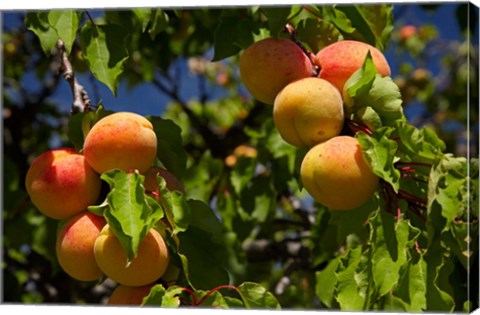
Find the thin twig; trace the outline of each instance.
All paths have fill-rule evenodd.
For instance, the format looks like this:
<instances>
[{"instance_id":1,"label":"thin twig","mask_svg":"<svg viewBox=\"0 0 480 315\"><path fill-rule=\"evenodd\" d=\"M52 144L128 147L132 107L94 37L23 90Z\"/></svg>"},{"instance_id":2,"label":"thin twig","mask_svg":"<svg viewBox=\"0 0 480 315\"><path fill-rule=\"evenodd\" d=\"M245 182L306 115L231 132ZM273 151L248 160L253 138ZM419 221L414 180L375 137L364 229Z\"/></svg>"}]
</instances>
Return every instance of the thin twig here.
<instances>
[{"instance_id":1,"label":"thin twig","mask_svg":"<svg viewBox=\"0 0 480 315\"><path fill-rule=\"evenodd\" d=\"M65 48L64 42L60 38L55 45L59 51L60 57L60 71L64 78L69 84L72 91L73 98L72 109L72 113L87 111L92 109L91 102L87 92L83 86L79 84L78 80L76 78L71 64L68 58Z\"/></svg>"},{"instance_id":2,"label":"thin twig","mask_svg":"<svg viewBox=\"0 0 480 315\"><path fill-rule=\"evenodd\" d=\"M317 65L315 55L310 51L299 41L297 37L296 30L289 22L285 26L285 30L289 35L291 39L295 42L297 46L299 46L304 53L308 58L311 63L313 68L312 75L313 77L317 77L320 72L320 67Z\"/></svg>"}]
</instances>

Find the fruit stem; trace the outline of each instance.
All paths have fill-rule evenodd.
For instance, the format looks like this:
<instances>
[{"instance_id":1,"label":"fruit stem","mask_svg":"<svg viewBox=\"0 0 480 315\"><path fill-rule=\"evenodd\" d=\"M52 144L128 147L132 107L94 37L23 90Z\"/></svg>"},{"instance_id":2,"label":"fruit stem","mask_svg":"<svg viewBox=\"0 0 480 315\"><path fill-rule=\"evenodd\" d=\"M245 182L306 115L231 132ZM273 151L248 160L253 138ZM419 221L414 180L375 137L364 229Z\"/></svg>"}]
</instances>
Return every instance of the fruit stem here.
<instances>
[{"instance_id":1,"label":"fruit stem","mask_svg":"<svg viewBox=\"0 0 480 315\"><path fill-rule=\"evenodd\" d=\"M189 294L193 299L193 305L197 305L198 301L197 303L197 298L194 292L194 291L189 288L185 287L183 287L182 290L184 292L190 293Z\"/></svg>"},{"instance_id":2,"label":"fruit stem","mask_svg":"<svg viewBox=\"0 0 480 315\"><path fill-rule=\"evenodd\" d=\"M363 132L368 135L372 135L373 133L367 126L359 124L359 123L353 120L349 119L347 119L347 123L350 129L355 133L359 132Z\"/></svg>"},{"instance_id":3,"label":"fruit stem","mask_svg":"<svg viewBox=\"0 0 480 315\"><path fill-rule=\"evenodd\" d=\"M198 306L209 296L215 292L221 289L230 289L235 290L238 294L238 288L234 286L230 285L220 285L222 286L218 286L210 290L201 298L196 303L195 301L194 306Z\"/></svg>"},{"instance_id":4,"label":"fruit stem","mask_svg":"<svg viewBox=\"0 0 480 315\"><path fill-rule=\"evenodd\" d=\"M313 68L312 75L312 77L316 77L318 76L320 72L320 68L317 64L315 59L315 55L304 46L298 39L296 34L296 30L292 24L288 23L284 26L285 31L290 35L291 40L295 42L297 46L299 46L303 52L308 58Z\"/></svg>"}]
</instances>

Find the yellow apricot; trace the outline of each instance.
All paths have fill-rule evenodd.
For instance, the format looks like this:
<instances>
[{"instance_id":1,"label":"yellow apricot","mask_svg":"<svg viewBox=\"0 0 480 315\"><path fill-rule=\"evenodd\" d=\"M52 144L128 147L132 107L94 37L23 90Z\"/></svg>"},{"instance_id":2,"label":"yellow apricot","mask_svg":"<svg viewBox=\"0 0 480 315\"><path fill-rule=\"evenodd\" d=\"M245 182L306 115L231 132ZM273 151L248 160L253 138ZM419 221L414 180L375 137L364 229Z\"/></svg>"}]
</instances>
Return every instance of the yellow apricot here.
<instances>
[{"instance_id":1,"label":"yellow apricot","mask_svg":"<svg viewBox=\"0 0 480 315\"><path fill-rule=\"evenodd\" d=\"M148 296L152 287L156 284L154 283L148 284L143 286L139 286L135 287L122 285L117 286L112 292L108 300L107 305L136 305L140 306L142 304L144 297Z\"/></svg>"},{"instance_id":2,"label":"yellow apricot","mask_svg":"<svg viewBox=\"0 0 480 315\"><path fill-rule=\"evenodd\" d=\"M284 39L265 38L252 44L244 50L240 57L239 67L241 79L247 89L253 97L266 104L273 104L275 98L282 88L292 81L311 76L313 68L309 59L303 52L300 47L290 40Z\"/></svg>"},{"instance_id":3,"label":"yellow apricot","mask_svg":"<svg viewBox=\"0 0 480 315\"><path fill-rule=\"evenodd\" d=\"M129 286L143 286L156 281L164 274L168 266L170 258L167 246L163 238L155 229L151 229L146 235L140 244L137 256L128 264L126 251L124 250L119 241L112 231L109 225L106 225L97 239L94 246L94 253L96 261L99 267L106 275L117 283Z\"/></svg>"},{"instance_id":4,"label":"yellow apricot","mask_svg":"<svg viewBox=\"0 0 480 315\"><path fill-rule=\"evenodd\" d=\"M157 147L157 138L150 121L138 114L129 112L119 112L107 116L99 120L91 129L85 138L84 145L84 154L87 161L95 171L101 174L106 171L113 169L119 169L126 172L136 168L140 173L145 172L153 163L156 155Z\"/></svg>"},{"instance_id":5,"label":"yellow apricot","mask_svg":"<svg viewBox=\"0 0 480 315\"><path fill-rule=\"evenodd\" d=\"M68 275L77 280L84 281L93 281L101 278L103 274L96 263L93 250L95 242L106 222L102 216L98 216L92 213L86 211L69 219L62 227L57 237L56 246L56 254L60 266Z\"/></svg>"},{"instance_id":6,"label":"yellow apricot","mask_svg":"<svg viewBox=\"0 0 480 315\"><path fill-rule=\"evenodd\" d=\"M275 100L273 112L274 123L282 138L291 145L299 147L308 146L312 146L338 135L341 131L344 123L344 118L342 98L338 90L331 84L328 81L318 78L311 77L298 80L287 85L278 95Z\"/></svg>"},{"instance_id":7,"label":"yellow apricot","mask_svg":"<svg viewBox=\"0 0 480 315\"><path fill-rule=\"evenodd\" d=\"M321 69L318 77L325 79L331 83L342 93L343 89L345 83L352 74L362 67L368 52L370 52L378 73L383 76L390 76L391 73L389 65L384 55L376 48L366 43L352 40L343 40L329 45L319 51L316 56L316 62Z\"/></svg>"},{"instance_id":8,"label":"yellow apricot","mask_svg":"<svg viewBox=\"0 0 480 315\"><path fill-rule=\"evenodd\" d=\"M371 170L363 157L360 145L357 139L347 136L337 136L319 144L310 149L305 156L302 162L300 171L302 183L309 194L319 203L333 210L351 210L361 206L372 197L377 188L379 179Z\"/></svg>"},{"instance_id":9,"label":"yellow apricot","mask_svg":"<svg viewBox=\"0 0 480 315\"><path fill-rule=\"evenodd\" d=\"M46 216L54 219L63 220L86 210L88 206L94 204L99 196L101 188L101 180L97 173L93 170L85 160L83 155L70 148L61 148L48 151L35 158L28 169L25 180L26 190L36 208Z\"/></svg>"}]
</instances>

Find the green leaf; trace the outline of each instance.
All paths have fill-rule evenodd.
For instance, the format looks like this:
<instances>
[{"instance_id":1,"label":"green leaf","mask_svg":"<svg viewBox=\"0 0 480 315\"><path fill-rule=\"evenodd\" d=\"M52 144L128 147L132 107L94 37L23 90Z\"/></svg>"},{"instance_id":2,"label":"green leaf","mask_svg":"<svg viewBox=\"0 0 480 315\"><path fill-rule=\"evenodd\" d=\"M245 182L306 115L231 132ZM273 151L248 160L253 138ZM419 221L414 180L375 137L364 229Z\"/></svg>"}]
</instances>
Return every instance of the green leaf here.
<instances>
[{"instance_id":1,"label":"green leaf","mask_svg":"<svg viewBox=\"0 0 480 315\"><path fill-rule=\"evenodd\" d=\"M80 42L84 56L87 61L92 72L97 79L108 86L114 95L116 95L118 79L123 70L123 63L128 57L128 53L126 48L127 36L125 29L120 26L112 24L110 25L93 25L87 22L81 30Z\"/></svg>"},{"instance_id":2,"label":"green leaf","mask_svg":"<svg viewBox=\"0 0 480 315\"><path fill-rule=\"evenodd\" d=\"M316 272L315 276L316 280L315 292L317 296L323 304L325 304L328 308L332 308L336 291L335 292L335 288L337 283L337 278L335 272L340 262L339 258L331 259L328 264L323 270Z\"/></svg>"},{"instance_id":3,"label":"green leaf","mask_svg":"<svg viewBox=\"0 0 480 315\"><path fill-rule=\"evenodd\" d=\"M240 202L245 212L250 214L250 217L256 222L264 223L264 222L273 215L276 205L276 200L271 197L275 195L275 192L272 186L269 178L263 177L257 177L249 180L248 186L243 189L241 193Z\"/></svg>"},{"instance_id":4,"label":"green leaf","mask_svg":"<svg viewBox=\"0 0 480 315\"><path fill-rule=\"evenodd\" d=\"M344 13L345 17L349 19L351 24L355 29L354 33L351 32L355 39L364 41L381 50L384 50L389 39L393 28L393 17L392 12L393 6L384 4L375 4L373 5L340 5L336 6L336 9Z\"/></svg>"},{"instance_id":5,"label":"green leaf","mask_svg":"<svg viewBox=\"0 0 480 315\"><path fill-rule=\"evenodd\" d=\"M102 179L110 185L110 191L107 196L108 207L104 212L105 219L110 226L113 232L126 252L129 261L136 257L140 243L151 228L163 217L164 213L158 203L150 197L145 194L143 183L144 177L137 172L132 172L126 173L119 170L110 170L101 175Z\"/></svg>"},{"instance_id":6,"label":"green leaf","mask_svg":"<svg viewBox=\"0 0 480 315\"><path fill-rule=\"evenodd\" d=\"M342 39L342 36L338 30L333 24L325 20L320 20L316 18L307 18L299 21L296 31L297 31L297 36L300 41L308 46L312 52L318 52L323 48L329 45Z\"/></svg>"},{"instance_id":7,"label":"green leaf","mask_svg":"<svg viewBox=\"0 0 480 315\"><path fill-rule=\"evenodd\" d=\"M80 18L79 17L80 13L73 10L53 10L48 13L48 20L50 25L54 28L57 33L59 38L64 42L65 48L69 54L76 38Z\"/></svg>"},{"instance_id":8,"label":"green leaf","mask_svg":"<svg viewBox=\"0 0 480 315\"><path fill-rule=\"evenodd\" d=\"M151 288L150 293L143 299L142 306L153 306L171 308L176 308L180 306L180 299L179 295L183 292L183 288L175 286L169 287L166 291L162 284L157 284Z\"/></svg>"},{"instance_id":9,"label":"green leaf","mask_svg":"<svg viewBox=\"0 0 480 315\"><path fill-rule=\"evenodd\" d=\"M291 12L292 8L290 7L261 7L262 12L264 13L267 19L268 24L268 28L273 38L274 37L278 37L279 33L283 31L285 26L288 21L288 18Z\"/></svg>"},{"instance_id":10,"label":"green leaf","mask_svg":"<svg viewBox=\"0 0 480 315\"><path fill-rule=\"evenodd\" d=\"M51 27L48 21L48 12L28 12L25 18L25 24L28 29L34 32L39 39L42 49L45 55L49 56L58 39L58 35L54 28Z\"/></svg>"},{"instance_id":11,"label":"green leaf","mask_svg":"<svg viewBox=\"0 0 480 315\"><path fill-rule=\"evenodd\" d=\"M191 224L200 228L201 229L210 233L214 242L218 243L222 243L223 231L223 227L221 223L217 217L213 209L203 202L199 200L188 200L188 204L191 210Z\"/></svg>"},{"instance_id":12,"label":"green leaf","mask_svg":"<svg viewBox=\"0 0 480 315\"><path fill-rule=\"evenodd\" d=\"M241 50L254 42L253 34L256 30L256 27L251 19L244 16L244 10L223 10L220 19L219 23L214 33L214 56L212 61L218 61L232 56L238 54Z\"/></svg>"},{"instance_id":13,"label":"green leaf","mask_svg":"<svg viewBox=\"0 0 480 315\"><path fill-rule=\"evenodd\" d=\"M360 207L349 211L332 211L331 214L329 224L335 226L337 231L336 236L338 244L345 244L346 240L349 235L354 234L358 237L368 239L368 220L370 215L380 208L377 198L371 198L369 201Z\"/></svg>"},{"instance_id":14,"label":"green leaf","mask_svg":"<svg viewBox=\"0 0 480 315\"><path fill-rule=\"evenodd\" d=\"M427 127L419 129L409 124L407 121L395 121L395 128L399 138L397 142L399 146L399 150L402 154L402 161L413 161L418 162L433 163L443 156L442 152L444 151L446 147L444 142Z\"/></svg>"},{"instance_id":15,"label":"green leaf","mask_svg":"<svg viewBox=\"0 0 480 315\"><path fill-rule=\"evenodd\" d=\"M349 250L345 254L341 256L339 265L335 273L337 280L337 284L336 289L337 293L335 297L340 306L341 310L354 311L358 311L364 309L365 300L366 298L364 290L368 284L366 272L362 266L362 260L367 257L362 251L362 247L356 247Z\"/></svg>"},{"instance_id":16,"label":"green leaf","mask_svg":"<svg viewBox=\"0 0 480 315\"><path fill-rule=\"evenodd\" d=\"M187 230L178 234L180 242L179 252L183 261L183 266L188 280L195 289L209 289L229 282L229 276L224 267L223 261L227 258L226 251L222 244L214 242L212 238L212 234L198 227L191 225Z\"/></svg>"},{"instance_id":17,"label":"green leaf","mask_svg":"<svg viewBox=\"0 0 480 315\"><path fill-rule=\"evenodd\" d=\"M271 309L275 309L279 310L281 307L274 295L259 284L251 282L245 282L238 286L238 291L244 303L246 308L254 309L265 308Z\"/></svg>"},{"instance_id":18,"label":"green leaf","mask_svg":"<svg viewBox=\"0 0 480 315\"><path fill-rule=\"evenodd\" d=\"M369 119L369 116L365 117L366 108L371 108L381 120L381 125L390 126L394 126L397 121L405 120L403 113L401 94L398 87L390 77L381 77L377 72L369 51L367 55L363 66L352 75L347 81L345 85L348 96L345 101L345 107L348 115L356 113L362 120L367 119L365 123L374 127L380 127L377 116Z\"/></svg>"},{"instance_id":19,"label":"green leaf","mask_svg":"<svg viewBox=\"0 0 480 315\"><path fill-rule=\"evenodd\" d=\"M168 26L169 18L167 14L162 10L154 10L156 11L152 11L151 18L151 26L148 32L152 41L155 40L156 36L161 32L165 30Z\"/></svg>"},{"instance_id":20,"label":"green leaf","mask_svg":"<svg viewBox=\"0 0 480 315\"><path fill-rule=\"evenodd\" d=\"M242 158L236 163L230 174L230 179L236 193L240 195L245 187L250 183L255 174L257 164L257 160L253 158Z\"/></svg>"},{"instance_id":21,"label":"green leaf","mask_svg":"<svg viewBox=\"0 0 480 315\"><path fill-rule=\"evenodd\" d=\"M404 220L397 221L394 216L385 211L380 212L370 220L372 252L372 272L374 281L380 296L384 295L391 291L396 285L399 279L399 272L402 267L407 261L407 251L413 244L408 237L411 235L409 223ZM419 229L416 234L418 237Z\"/></svg>"},{"instance_id":22,"label":"green leaf","mask_svg":"<svg viewBox=\"0 0 480 315\"><path fill-rule=\"evenodd\" d=\"M400 171L394 167L394 163L398 161L395 155L397 150L397 142L389 138L389 135L394 131L390 128L382 128L377 130L370 136L363 133L357 133L356 136L361 146L363 155L374 173L388 183L391 184L395 192L398 192L400 185Z\"/></svg>"},{"instance_id":23,"label":"green leaf","mask_svg":"<svg viewBox=\"0 0 480 315\"><path fill-rule=\"evenodd\" d=\"M218 175L223 173L224 164L222 160L212 157L210 151L207 150L187 169L183 178L183 183L188 194L189 198L201 200L209 200L211 194L218 180Z\"/></svg>"},{"instance_id":24,"label":"green leaf","mask_svg":"<svg viewBox=\"0 0 480 315\"><path fill-rule=\"evenodd\" d=\"M174 234L185 231L188 227L191 221L191 210L184 195L181 192L175 191L172 192L167 189L165 179L158 174L157 179L159 184L158 188L161 198L160 202L164 212L169 222L173 229Z\"/></svg>"},{"instance_id":25,"label":"green leaf","mask_svg":"<svg viewBox=\"0 0 480 315\"><path fill-rule=\"evenodd\" d=\"M141 28L142 32L145 32L150 21L150 18L152 14L152 9L148 8L133 8L132 11L141 24Z\"/></svg>"},{"instance_id":26,"label":"green leaf","mask_svg":"<svg viewBox=\"0 0 480 315\"><path fill-rule=\"evenodd\" d=\"M157 136L157 158L164 166L178 178L182 178L186 168L187 160L187 153L182 144L181 128L171 120L153 116L147 116L146 118L152 123L154 132Z\"/></svg>"},{"instance_id":27,"label":"green leaf","mask_svg":"<svg viewBox=\"0 0 480 315\"><path fill-rule=\"evenodd\" d=\"M426 308L427 275L427 267L422 255L415 253L413 258L408 261L407 265L402 268L398 284L394 291L394 295L401 299L404 303L407 312L420 312L425 310Z\"/></svg>"}]
</instances>

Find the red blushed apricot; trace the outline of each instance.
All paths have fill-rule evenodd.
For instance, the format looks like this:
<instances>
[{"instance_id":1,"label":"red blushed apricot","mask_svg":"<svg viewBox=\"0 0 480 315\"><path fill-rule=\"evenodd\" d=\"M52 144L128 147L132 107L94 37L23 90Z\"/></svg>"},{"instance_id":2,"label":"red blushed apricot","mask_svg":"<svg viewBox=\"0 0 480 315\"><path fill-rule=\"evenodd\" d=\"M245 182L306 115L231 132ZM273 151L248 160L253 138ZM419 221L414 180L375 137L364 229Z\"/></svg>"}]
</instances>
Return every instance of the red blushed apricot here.
<instances>
[{"instance_id":1,"label":"red blushed apricot","mask_svg":"<svg viewBox=\"0 0 480 315\"><path fill-rule=\"evenodd\" d=\"M368 44L359 41L349 40L344 40L329 45L319 51L316 56L316 61L321 70L319 74L319 77L328 81L334 85L338 89L340 93L343 93L343 86L352 74L362 67L368 52L370 52L378 73L383 76L390 76L391 73L389 65L384 55L376 48Z\"/></svg>"},{"instance_id":2,"label":"red blushed apricot","mask_svg":"<svg viewBox=\"0 0 480 315\"><path fill-rule=\"evenodd\" d=\"M126 172L136 168L140 173L145 172L153 163L156 155L157 147L157 138L150 121L138 114L127 112L119 112L107 116L98 121L91 129L86 136L84 144L84 154L87 161L95 171L100 174L112 169L119 169Z\"/></svg>"},{"instance_id":3,"label":"red blushed apricot","mask_svg":"<svg viewBox=\"0 0 480 315\"><path fill-rule=\"evenodd\" d=\"M151 229L146 235L140 244L137 256L128 264L127 255L121 244L108 225L106 225L95 242L94 249L94 253L97 264L104 273L115 282L128 286L143 286L154 282L164 275L169 263L170 258L167 246L162 236L155 229Z\"/></svg>"},{"instance_id":4,"label":"red blushed apricot","mask_svg":"<svg viewBox=\"0 0 480 315\"><path fill-rule=\"evenodd\" d=\"M56 253L59 264L64 271L74 279L82 281L92 281L100 279L103 274L96 263L94 255L94 244L102 229L106 224L105 218L89 212L85 212L77 215L68 220L62 227L57 237L56 246Z\"/></svg>"},{"instance_id":5,"label":"red blushed apricot","mask_svg":"<svg viewBox=\"0 0 480 315\"><path fill-rule=\"evenodd\" d=\"M311 63L307 56L303 53L302 49L292 41L285 39L267 38L254 43L244 50L240 58L239 68L242 81L247 89L255 98L264 103L272 105L278 92L289 83L295 80L311 76L313 68Z\"/></svg>"},{"instance_id":6,"label":"red blushed apricot","mask_svg":"<svg viewBox=\"0 0 480 315\"><path fill-rule=\"evenodd\" d=\"M139 306L142 304L144 297L148 296L151 289L155 284L149 284L144 286L134 287L122 285L117 286L112 292L107 303L109 305L129 305L133 306L135 305Z\"/></svg>"},{"instance_id":7,"label":"red blushed apricot","mask_svg":"<svg viewBox=\"0 0 480 315\"><path fill-rule=\"evenodd\" d=\"M101 180L97 173L93 170L85 160L83 155L70 148L61 148L48 151L37 157L31 164L27 173L25 181L26 190L31 199L32 203L45 215L54 219L63 220L86 210L88 206L94 204L99 196L101 188Z\"/></svg>"},{"instance_id":8,"label":"red blushed apricot","mask_svg":"<svg viewBox=\"0 0 480 315\"><path fill-rule=\"evenodd\" d=\"M304 186L308 193L319 203L333 210L351 210L361 206L371 198L376 190L378 185L379 179L371 170L363 157L360 145L356 138L347 136L337 136L315 146L308 151L303 160L301 166L301 179Z\"/></svg>"}]
</instances>

